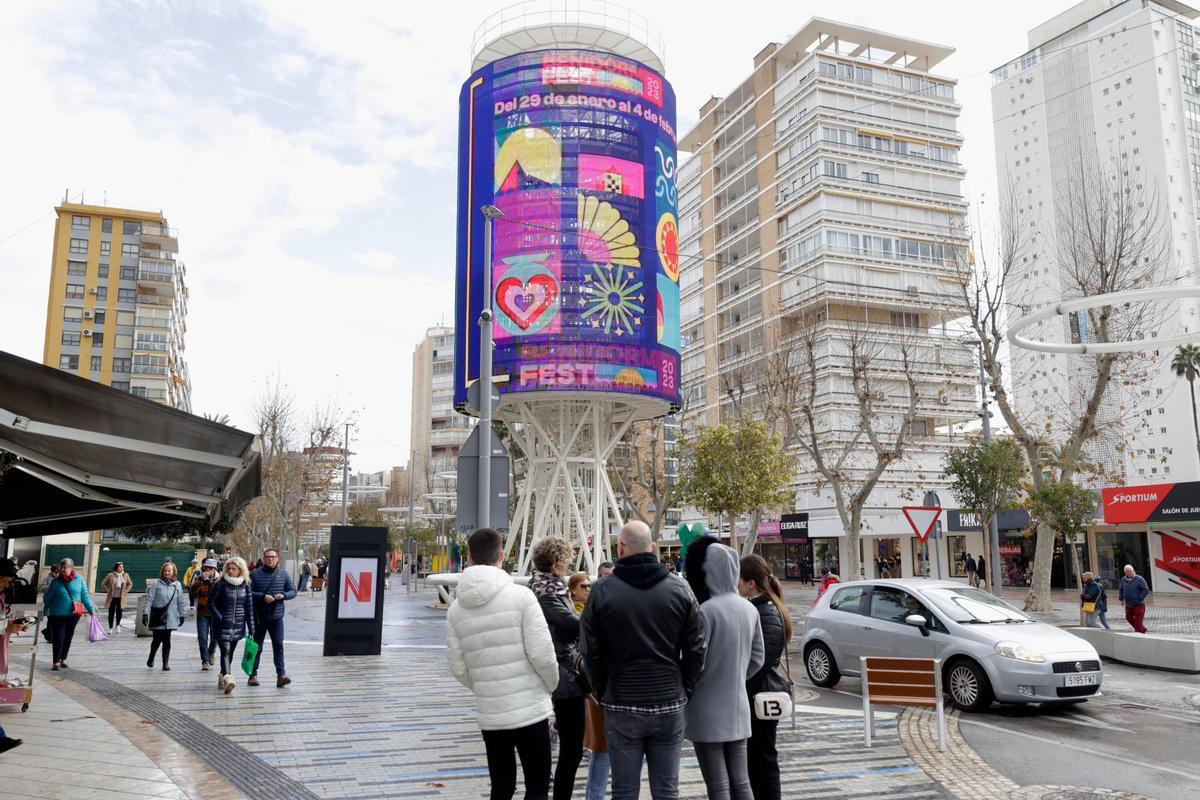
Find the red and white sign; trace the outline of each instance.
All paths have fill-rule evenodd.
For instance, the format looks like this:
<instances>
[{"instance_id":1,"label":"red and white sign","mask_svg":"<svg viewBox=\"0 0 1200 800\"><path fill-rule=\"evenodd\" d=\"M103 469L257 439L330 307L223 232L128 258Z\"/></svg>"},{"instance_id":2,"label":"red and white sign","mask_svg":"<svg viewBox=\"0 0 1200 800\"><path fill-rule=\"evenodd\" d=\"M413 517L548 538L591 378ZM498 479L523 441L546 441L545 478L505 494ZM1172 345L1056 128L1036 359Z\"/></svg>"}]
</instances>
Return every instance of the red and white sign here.
<instances>
[{"instance_id":1,"label":"red and white sign","mask_svg":"<svg viewBox=\"0 0 1200 800\"><path fill-rule=\"evenodd\" d=\"M1172 483L1112 488L1105 488L1102 492L1104 521L1110 524L1119 523L1135 523L1147 521L1176 485Z\"/></svg>"},{"instance_id":2,"label":"red and white sign","mask_svg":"<svg viewBox=\"0 0 1200 800\"><path fill-rule=\"evenodd\" d=\"M1023 551L1021 545L999 545L999 551L1001 555L1020 555Z\"/></svg>"},{"instance_id":3,"label":"red and white sign","mask_svg":"<svg viewBox=\"0 0 1200 800\"><path fill-rule=\"evenodd\" d=\"M376 606L376 595L378 588L378 560L374 558L342 558L341 563L341 583L338 598L338 619L374 619Z\"/></svg>"},{"instance_id":4,"label":"red and white sign","mask_svg":"<svg viewBox=\"0 0 1200 800\"><path fill-rule=\"evenodd\" d=\"M923 542L929 538L943 510L939 507L907 506L902 508L903 513L919 540Z\"/></svg>"}]
</instances>

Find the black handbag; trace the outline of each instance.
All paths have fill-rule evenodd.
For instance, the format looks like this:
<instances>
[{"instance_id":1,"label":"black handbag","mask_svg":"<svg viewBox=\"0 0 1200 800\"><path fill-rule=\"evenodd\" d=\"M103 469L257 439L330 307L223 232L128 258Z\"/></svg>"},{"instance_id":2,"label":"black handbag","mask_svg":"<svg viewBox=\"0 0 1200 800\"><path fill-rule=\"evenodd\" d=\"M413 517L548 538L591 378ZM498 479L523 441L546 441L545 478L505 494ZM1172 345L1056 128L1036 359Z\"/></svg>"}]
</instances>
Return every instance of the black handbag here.
<instances>
[{"instance_id":1,"label":"black handbag","mask_svg":"<svg viewBox=\"0 0 1200 800\"><path fill-rule=\"evenodd\" d=\"M166 615L168 607L174 602L179 588L175 588L171 597L165 605L161 607L153 606L149 608L147 627L152 629L164 627L166 620Z\"/></svg>"}]
</instances>

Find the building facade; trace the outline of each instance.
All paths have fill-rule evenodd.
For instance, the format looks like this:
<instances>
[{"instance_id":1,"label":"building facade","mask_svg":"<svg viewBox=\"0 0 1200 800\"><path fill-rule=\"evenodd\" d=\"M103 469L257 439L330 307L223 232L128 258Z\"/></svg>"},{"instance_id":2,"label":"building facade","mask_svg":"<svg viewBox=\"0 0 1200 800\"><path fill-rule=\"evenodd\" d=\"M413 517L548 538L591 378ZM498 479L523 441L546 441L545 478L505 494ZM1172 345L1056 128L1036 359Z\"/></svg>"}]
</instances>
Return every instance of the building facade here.
<instances>
[{"instance_id":1,"label":"building facade","mask_svg":"<svg viewBox=\"0 0 1200 800\"><path fill-rule=\"evenodd\" d=\"M740 401L755 409L755 384L767 359L792 352L803 339L814 343L815 426L830 448L851 452L844 465L854 483L873 462L865 439L855 446L858 408L848 360L851 341L865 336L875 344L875 364L900 364L899 348L888 345L904 339L920 395L905 454L884 472L865 509L862 561L869 576L884 562L904 576L922 572L924 559L899 508L946 484L939 473L943 453L963 440L959 427L976 415L974 356L950 325L962 316L961 259L965 251L963 183L954 81L930 73L953 49L815 17L784 44L771 43L755 56L752 74L723 98L711 98L679 146L693 155L678 170L685 421L712 424L730 416L733 398L726 388L733 374L746 392ZM830 492L811 462L802 457L795 481L795 510L809 513L811 543L777 562L806 557L845 570L844 529ZM895 432L908 396L900 368L880 371L874 385L880 430ZM774 564L779 575L788 572L788 563Z\"/></svg>"},{"instance_id":2,"label":"building facade","mask_svg":"<svg viewBox=\"0 0 1200 800\"><path fill-rule=\"evenodd\" d=\"M457 457L474 424L473 419L456 413L453 406L454 378L453 374L455 339L453 327L437 326L428 329L424 338L413 351L410 468L414 469L413 479L416 497L415 502L420 506L422 496L434 491L453 492L455 481L448 477L457 470Z\"/></svg>"},{"instance_id":3,"label":"building facade","mask_svg":"<svg viewBox=\"0 0 1200 800\"><path fill-rule=\"evenodd\" d=\"M1173 0L1085 0L1028 32L1028 52L993 71L992 99L997 166L1002 196L1011 197L1021 226L1038 234L1030 238L1004 284L1008 302L1029 313L1080 292L1069 267L1067 237L1079 229L1079 214L1073 212L1081 179L1098 172L1129 189L1139 209L1149 206L1162 229L1165 250L1149 283L1162 287L1195 287L1200 279L1200 86L1195 9ZM1108 470L1106 484L1200 479L1200 455L1193 439L1194 417L1187 384L1170 372L1171 348L1146 352L1132 381L1116 380L1098 417L1103 435L1088 445L1088 457ZM1015 401L1022 416L1031 420L1052 420L1071 410L1060 430L1076 419L1094 378L1090 359L1011 348L1010 364ZM1193 299L1160 305L1142 336L1163 339L1198 330L1197 305ZM1086 314L1040 322L1025 334L1046 341L1087 342L1088 327Z\"/></svg>"},{"instance_id":4,"label":"building facade","mask_svg":"<svg viewBox=\"0 0 1200 800\"><path fill-rule=\"evenodd\" d=\"M178 236L161 213L63 202L57 209L48 301L43 363L185 411L191 412L191 385L185 357L185 342L188 295L185 266L178 256Z\"/></svg>"}]
</instances>

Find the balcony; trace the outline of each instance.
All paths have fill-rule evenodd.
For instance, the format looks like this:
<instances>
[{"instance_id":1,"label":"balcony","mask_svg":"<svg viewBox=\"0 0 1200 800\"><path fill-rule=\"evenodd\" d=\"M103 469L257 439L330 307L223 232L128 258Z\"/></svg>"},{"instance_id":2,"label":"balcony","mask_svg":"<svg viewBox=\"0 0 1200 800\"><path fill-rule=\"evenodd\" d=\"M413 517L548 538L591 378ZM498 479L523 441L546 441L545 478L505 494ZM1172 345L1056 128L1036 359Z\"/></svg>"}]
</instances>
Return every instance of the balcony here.
<instances>
[{"instance_id":1,"label":"balcony","mask_svg":"<svg viewBox=\"0 0 1200 800\"><path fill-rule=\"evenodd\" d=\"M159 376L168 376L169 372L169 368L163 364L163 366L146 364L135 364L132 365L132 374Z\"/></svg>"},{"instance_id":2,"label":"balcony","mask_svg":"<svg viewBox=\"0 0 1200 800\"><path fill-rule=\"evenodd\" d=\"M140 304L147 304L160 306L171 307L173 303L173 298L169 296L143 294L139 293L136 297L136 302Z\"/></svg>"},{"instance_id":3,"label":"balcony","mask_svg":"<svg viewBox=\"0 0 1200 800\"><path fill-rule=\"evenodd\" d=\"M460 446L465 443L470 433L470 429L446 429L431 432L430 437L430 445L434 447L445 446Z\"/></svg>"},{"instance_id":4,"label":"balcony","mask_svg":"<svg viewBox=\"0 0 1200 800\"><path fill-rule=\"evenodd\" d=\"M152 328L169 329L173 326L170 318L152 317L145 316L138 314L135 319L135 327L142 328Z\"/></svg>"},{"instance_id":5,"label":"balcony","mask_svg":"<svg viewBox=\"0 0 1200 800\"><path fill-rule=\"evenodd\" d=\"M175 229L154 223L143 223L141 227L141 242L143 249L149 247L172 253L178 253L177 233Z\"/></svg>"}]
</instances>

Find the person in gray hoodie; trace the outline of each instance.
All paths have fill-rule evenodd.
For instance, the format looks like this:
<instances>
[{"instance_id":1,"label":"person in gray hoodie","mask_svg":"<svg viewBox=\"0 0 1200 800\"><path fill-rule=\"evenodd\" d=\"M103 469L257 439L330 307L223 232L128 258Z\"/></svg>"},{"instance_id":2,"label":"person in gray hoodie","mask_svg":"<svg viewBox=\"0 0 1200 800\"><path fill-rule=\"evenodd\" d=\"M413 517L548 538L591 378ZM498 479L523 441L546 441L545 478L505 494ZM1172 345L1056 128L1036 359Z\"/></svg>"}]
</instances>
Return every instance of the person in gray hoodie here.
<instances>
[{"instance_id":1,"label":"person in gray hoodie","mask_svg":"<svg viewBox=\"0 0 1200 800\"><path fill-rule=\"evenodd\" d=\"M738 594L740 559L733 549L714 541L697 549L698 540L690 545L685 563L686 576L701 601L700 609L705 625L707 657L695 690L685 710L685 737L692 740L710 800L753 800L747 765L747 741L751 734L750 704L745 682L763 666L765 654L759 613L752 603Z\"/></svg>"}]
</instances>

